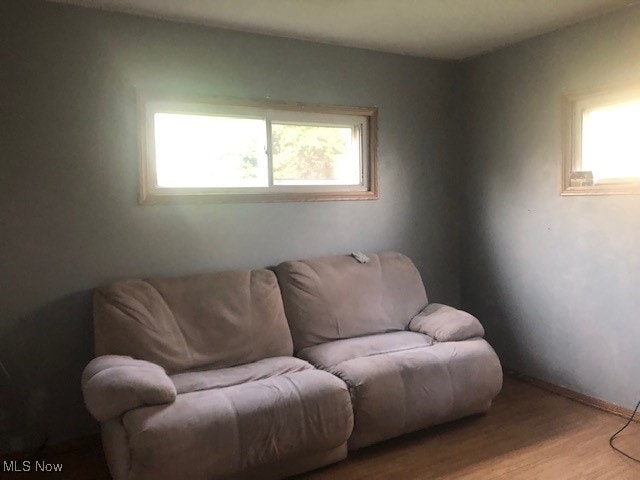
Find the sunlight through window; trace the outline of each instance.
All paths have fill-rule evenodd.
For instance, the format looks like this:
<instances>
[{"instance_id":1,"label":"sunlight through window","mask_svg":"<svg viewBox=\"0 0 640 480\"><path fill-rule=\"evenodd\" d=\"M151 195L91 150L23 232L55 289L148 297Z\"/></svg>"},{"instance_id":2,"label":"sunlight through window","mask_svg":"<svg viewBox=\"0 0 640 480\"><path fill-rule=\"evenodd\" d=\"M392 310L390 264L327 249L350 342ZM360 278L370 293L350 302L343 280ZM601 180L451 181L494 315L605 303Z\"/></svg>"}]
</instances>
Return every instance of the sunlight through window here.
<instances>
[{"instance_id":1,"label":"sunlight through window","mask_svg":"<svg viewBox=\"0 0 640 480\"><path fill-rule=\"evenodd\" d=\"M563 109L565 130L564 135L564 142L562 195L598 195L621 194L640 194L640 87L636 85L618 89L604 90L581 95L564 96Z\"/></svg>"},{"instance_id":2,"label":"sunlight through window","mask_svg":"<svg viewBox=\"0 0 640 480\"><path fill-rule=\"evenodd\" d=\"M640 178L640 101L627 103L588 110L583 113L582 142L582 169L593 173L594 182L611 179Z\"/></svg>"},{"instance_id":3,"label":"sunlight through window","mask_svg":"<svg viewBox=\"0 0 640 480\"><path fill-rule=\"evenodd\" d=\"M155 140L157 183L158 187L179 187L183 188L206 187L228 188L233 187L266 187L268 183L265 119L259 119L161 113L155 113Z\"/></svg>"},{"instance_id":4,"label":"sunlight through window","mask_svg":"<svg viewBox=\"0 0 640 480\"><path fill-rule=\"evenodd\" d=\"M140 160L140 203L209 202L264 202L334 200L377 200L376 155L377 108L372 107L351 107L260 101L212 99L174 100L159 94L139 92L141 153Z\"/></svg>"}]
</instances>

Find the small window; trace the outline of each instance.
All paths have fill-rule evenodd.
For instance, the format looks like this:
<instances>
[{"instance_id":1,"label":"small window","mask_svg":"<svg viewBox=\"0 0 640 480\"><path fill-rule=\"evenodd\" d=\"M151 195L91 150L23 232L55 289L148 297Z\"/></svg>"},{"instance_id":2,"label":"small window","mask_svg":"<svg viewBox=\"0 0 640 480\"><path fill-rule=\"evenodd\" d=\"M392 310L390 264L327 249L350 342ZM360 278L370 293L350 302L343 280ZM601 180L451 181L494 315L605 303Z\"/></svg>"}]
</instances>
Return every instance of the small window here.
<instances>
[{"instance_id":1,"label":"small window","mask_svg":"<svg viewBox=\"0 0 640 480\"><path fill-rule=\"evenodd\" d=\"M565 130L565 146L563 172L563 195L618 194L640 194L640 87L636 87L581 96L567 97L564 104Z\"/></svg>"},{"instance_id":2,"label":"small window","mask_svg":"<svg viewBox=\"0 0 640 480\"><path fill-rule=\"evenodd\" d=\"M377 199L376 165L376 109L361 107L317 106L271 102L256 102L217 100L172 100L143 93L139 97L141 149L141 203L158 203L188 201L244 202Z\"/></svg>"}]
</instances>

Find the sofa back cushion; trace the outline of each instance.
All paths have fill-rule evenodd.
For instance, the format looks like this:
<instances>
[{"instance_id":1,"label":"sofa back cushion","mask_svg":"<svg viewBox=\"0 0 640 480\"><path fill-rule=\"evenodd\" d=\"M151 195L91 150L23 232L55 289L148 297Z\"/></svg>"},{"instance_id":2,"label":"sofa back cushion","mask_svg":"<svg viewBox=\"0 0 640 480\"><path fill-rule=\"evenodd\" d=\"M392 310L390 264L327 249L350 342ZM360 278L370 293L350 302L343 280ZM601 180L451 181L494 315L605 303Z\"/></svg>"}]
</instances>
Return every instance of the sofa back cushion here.
<instances>
[{"instance_id":1,"label":"sofa back cushion","mask_svg":"<svg viewBox=\"0 0 640 480\"><path fill-rule=\"evenodd\" d=\"M371 253L369 263L360 263L349 255L308 260L283 262L276 269L282 292L286 314L291 328L295 350L335 340L390 331L405 330L411 319L427 305L427 296L419 273L409 258L399 253L388 252L375 255Z\"/></svg>"},{"instance_id":2,"label":"sofa back cushion","mask_svg":"<svg viewBox=\"0 0 640 480\"><path fill-rule=\"evenodd\" d=\"M200 367L221 368L252 362L263 358L292 355L292 340L285 316L277 279L272 271L263 269L224 272L183 277L122 281L96 291L94 303L95 349L97 355L113 354L126 355L156 363L170 372L178 372Z\"/></svg>"}]
</instances>

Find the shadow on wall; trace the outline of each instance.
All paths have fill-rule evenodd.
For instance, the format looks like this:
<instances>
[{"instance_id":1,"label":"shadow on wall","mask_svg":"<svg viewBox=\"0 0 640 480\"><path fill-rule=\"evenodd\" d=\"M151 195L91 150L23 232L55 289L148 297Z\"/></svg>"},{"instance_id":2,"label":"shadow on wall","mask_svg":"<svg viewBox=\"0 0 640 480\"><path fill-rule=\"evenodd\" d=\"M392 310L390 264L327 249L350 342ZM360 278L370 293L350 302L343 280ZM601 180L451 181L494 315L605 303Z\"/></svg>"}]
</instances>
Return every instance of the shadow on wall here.
<instances>
[{"instance_id":1,"label":"shadow on wall","mask_svg":"<svg viewBox=\"0 0 640 480\"><path fill-rule=\"evenodd\" d=\"M523 353L525 346L521 337L517 331L513 320L523 317L509 295L508 283L501 271L496 256L483 240L476 239L474 245L485 254L472 260L466 257L464 264L461 288L462 288L463 308L477 317L485 328L486 333L485 337L495 350L499 357L504 369L512 369L519 371L525 359Z\"/></svg>"},{"instance_id":2,"label":"shadow on wall","mask_svg":"<svg viewBox=\"0 0 640 480\"><path fill-rule=\"evenodd\" d=\"M16 327L0 335L0 358L4 371L0 369L0 452L22 451L40 446L47 442L55 442L73 435L80 429L90 433L97 430L87 412L84 421L75 413L84 410L80 386L80 377L83 369L93 356L93 348L91 306L92 291L84 291L65 296L20 319ZM67 417L74 418L73 426L66 423ZM55 431L55 437L49 433Z\"/></svg>"}]
</instances>

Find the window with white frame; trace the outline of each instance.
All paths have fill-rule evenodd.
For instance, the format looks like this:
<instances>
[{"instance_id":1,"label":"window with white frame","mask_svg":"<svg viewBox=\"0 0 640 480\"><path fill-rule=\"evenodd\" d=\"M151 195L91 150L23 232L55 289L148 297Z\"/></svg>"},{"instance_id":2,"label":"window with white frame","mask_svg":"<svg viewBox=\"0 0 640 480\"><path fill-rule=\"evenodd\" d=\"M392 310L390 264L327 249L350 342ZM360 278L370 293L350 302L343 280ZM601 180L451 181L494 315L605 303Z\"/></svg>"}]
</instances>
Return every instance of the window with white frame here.
<instances>
[{"instance_id":1,"label":"window with white frame","mask_svg":"<svg viewBox=\"0 0 640 480\"><path fill-rule=\"evenodd\" d=\"M563 195L602 194L640 194L640 87L618 89L566 98L564 107L565 125L565 149L563 171Z\"/></svg>"},{"instance_id":2,"label":"window with white frame","mask_svg":"<svg viewBox=\"0 0 640 480\"><path fill-rule=\"evenodd\" d=\"M377 109L361 107L319 106L262 101L258 102L202 99L175 100L157 95L139 94L141 150L141 203L152 203L187 201L289 201L377 199L375 144Z\"/></svg>"}]
</instances>

